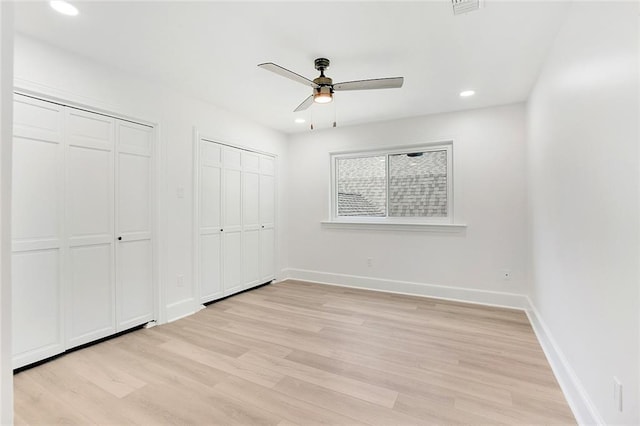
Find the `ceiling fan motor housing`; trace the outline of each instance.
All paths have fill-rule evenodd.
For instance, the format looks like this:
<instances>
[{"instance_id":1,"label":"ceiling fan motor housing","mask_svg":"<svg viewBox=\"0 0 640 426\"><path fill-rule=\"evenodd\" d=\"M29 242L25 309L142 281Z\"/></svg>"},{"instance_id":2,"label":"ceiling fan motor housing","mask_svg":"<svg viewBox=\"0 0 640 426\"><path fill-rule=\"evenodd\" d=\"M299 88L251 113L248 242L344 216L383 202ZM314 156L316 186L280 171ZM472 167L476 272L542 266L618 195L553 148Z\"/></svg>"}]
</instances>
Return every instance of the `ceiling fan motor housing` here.
<instances>
[{"instance_id":1,"label":"ceiling fan motor housing","mask_svg":"<svg viewBox=\"0 0 640 426\"><path fill-rule=\"evenodd\" d=\"M322 72L323 71L327 68L328 68L330 64L330 60L326 58L318 58L314 60L315 65L315 69Z\"/></svg>"}]
</instances>

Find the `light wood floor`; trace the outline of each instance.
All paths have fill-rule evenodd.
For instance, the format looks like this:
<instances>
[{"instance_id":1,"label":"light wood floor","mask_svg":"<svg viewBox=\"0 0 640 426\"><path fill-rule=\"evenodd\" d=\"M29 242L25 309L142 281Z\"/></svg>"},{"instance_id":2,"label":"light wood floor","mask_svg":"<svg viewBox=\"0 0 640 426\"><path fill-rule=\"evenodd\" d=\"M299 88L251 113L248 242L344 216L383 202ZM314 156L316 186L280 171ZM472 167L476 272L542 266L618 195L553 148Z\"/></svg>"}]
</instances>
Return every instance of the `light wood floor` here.
<instances>
[{"instance_id":1,"label":"light wood floor","mask_svg":"<svg viewBox=\"0 0 640 426\"><path fill-rule=\"evenodd\" d=\"M66 355L15 375L15 424L241 424L308 425L321 423L359 425L466 424L576 424L525 315L519 311L289 281L260 288L219 302L190 317L166 325L140 330Z\"/></svg>"}]
</instances>

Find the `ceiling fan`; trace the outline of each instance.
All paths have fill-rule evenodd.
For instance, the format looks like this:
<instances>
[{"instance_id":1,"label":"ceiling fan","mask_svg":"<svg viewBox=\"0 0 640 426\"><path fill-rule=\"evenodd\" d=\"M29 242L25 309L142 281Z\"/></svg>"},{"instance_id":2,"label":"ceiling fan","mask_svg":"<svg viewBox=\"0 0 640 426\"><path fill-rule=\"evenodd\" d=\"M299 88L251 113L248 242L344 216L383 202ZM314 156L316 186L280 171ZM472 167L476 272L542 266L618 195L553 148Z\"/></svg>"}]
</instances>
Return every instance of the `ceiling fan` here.
<instances>
[{"instance_id":1,"label":"ceiling fan","mask_svg":"<svg viewBox=\"0 0 640 426\"><path fill-rule=\"evenodd\" d=\"M293 112L301 111L310 107L314 102L319 103L327 103L332 101L334 91L359 90L384 89L387 88L402 88L404 77L398 77L360 80L337 83L334 84L332 79L328 77L324 74L330 63L329 59L323 58L317 58L315 61L315 69L320 71L320 76L312 80L271 62L259 64L258 66L262 68L270 71L313 88L313 93L300 104Z\"/></svg>"}]
</instances>

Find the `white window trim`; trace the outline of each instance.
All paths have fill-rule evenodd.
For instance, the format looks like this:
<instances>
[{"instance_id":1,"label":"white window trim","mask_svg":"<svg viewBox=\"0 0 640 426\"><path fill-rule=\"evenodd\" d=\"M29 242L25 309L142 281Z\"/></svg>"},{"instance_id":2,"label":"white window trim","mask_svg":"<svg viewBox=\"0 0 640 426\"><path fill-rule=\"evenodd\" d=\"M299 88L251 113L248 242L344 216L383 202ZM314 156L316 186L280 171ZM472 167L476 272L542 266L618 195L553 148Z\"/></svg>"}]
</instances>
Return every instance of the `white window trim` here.
<instances>
[{"instance_id":1,"label":"white window trim","mask_svg":"<svg viewBox=\"0 0 640 426\"><path fill-rule=\"evenodd\" d=\"M452 231L458 231L466 228L466 224L454 223L453 189L454 185L453 166L453 140L408 145L385 149L350 151L330 152L330 174L331 178L329 219L321 222L323 226L334 228L365 229L412 230L429 231L427 230ZM447 217L388 217L338 216L337 195L336 163L338 159L400 154L419 151L423 152L432 151L447 151ZM389 194L387 190L387 214L389 203ZM386 161L387 175L388 179L388 161Z\"/></svg>"}]
</instances>

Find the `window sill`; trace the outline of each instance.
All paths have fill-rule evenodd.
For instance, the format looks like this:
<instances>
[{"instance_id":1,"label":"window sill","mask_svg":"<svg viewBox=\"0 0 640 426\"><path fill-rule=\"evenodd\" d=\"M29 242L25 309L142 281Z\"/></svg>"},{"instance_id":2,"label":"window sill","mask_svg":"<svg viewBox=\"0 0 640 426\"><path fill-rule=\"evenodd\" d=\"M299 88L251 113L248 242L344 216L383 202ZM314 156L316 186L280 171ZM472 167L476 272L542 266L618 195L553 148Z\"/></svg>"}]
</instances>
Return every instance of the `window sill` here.
<instances>
[{"instance_id":1,"label":"window sill","mask_svg":"<svg viewBox=\"0 0 640 426\"><path fill-rule=\"evenodd\" d=\"M412 223L392 222L350 221L333 221L327 220L321 222L322 227L337 229L377 230L390 231L396 230L405 231L440 232L454 233L463 232L467 229L467 224L435 223Z\"/></svg>"}]
</instances>

